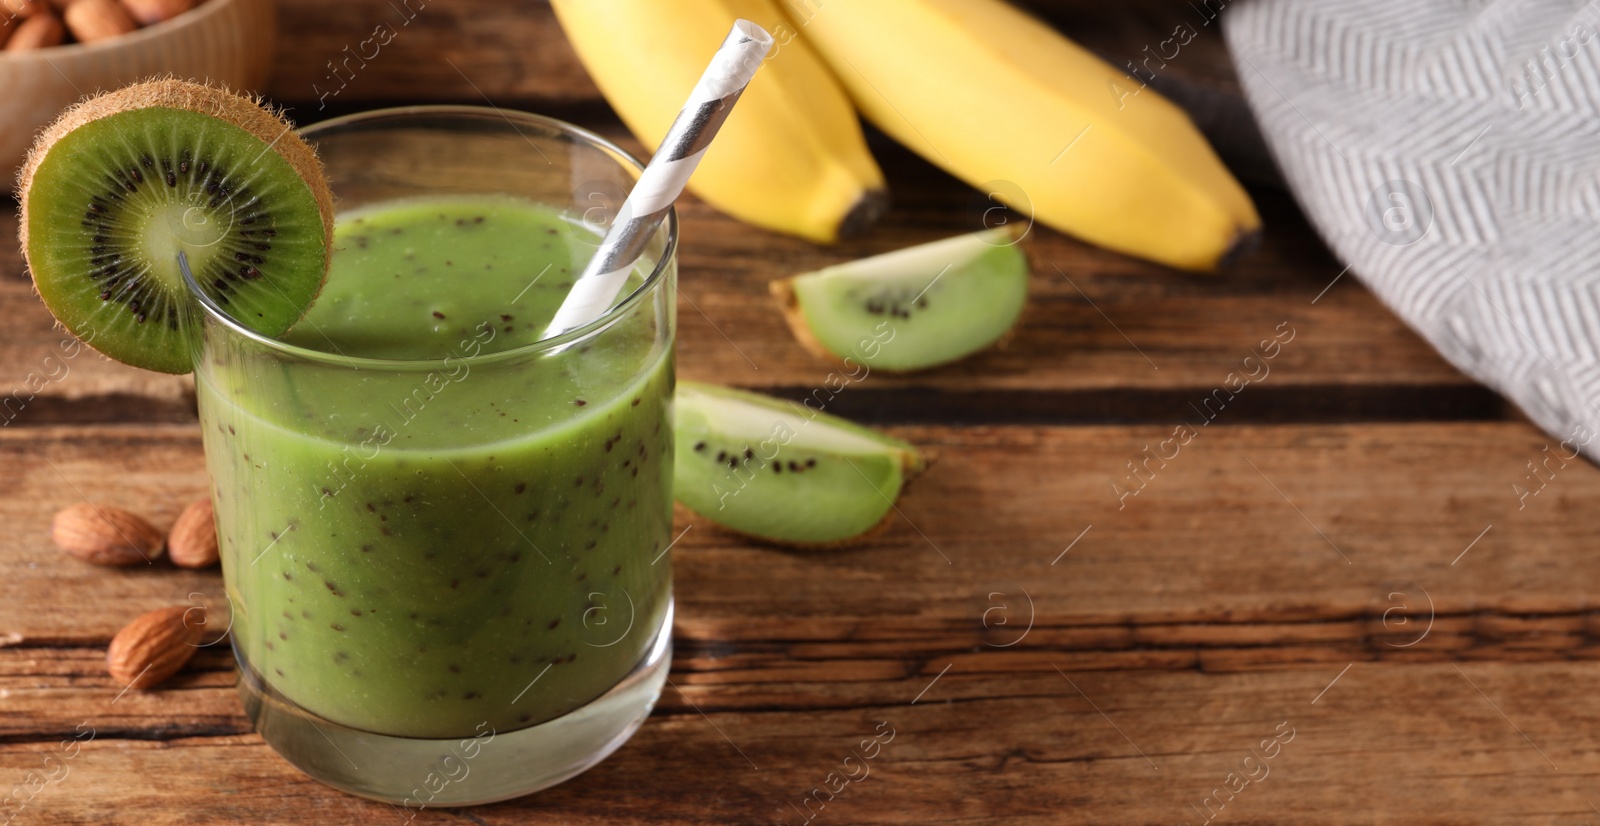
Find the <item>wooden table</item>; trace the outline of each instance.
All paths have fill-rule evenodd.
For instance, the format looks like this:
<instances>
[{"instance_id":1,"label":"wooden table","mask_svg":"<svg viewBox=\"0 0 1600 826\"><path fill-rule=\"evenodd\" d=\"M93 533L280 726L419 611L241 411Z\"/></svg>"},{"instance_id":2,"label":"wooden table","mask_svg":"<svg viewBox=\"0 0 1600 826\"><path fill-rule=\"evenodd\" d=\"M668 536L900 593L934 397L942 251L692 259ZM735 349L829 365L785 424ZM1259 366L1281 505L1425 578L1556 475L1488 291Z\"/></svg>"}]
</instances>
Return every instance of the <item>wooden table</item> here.
<instances>
[{"instance_id":1,"label":"wooden table","mask_svg":"<svg viewBox=\"0 0 1600 826\"><path fill-rule=\"evenodd\" d=\"M419 823L802 823L809 803L817 823L1204 823L1296 823L1566 823L1600 821L1597 703L1600 567L1594 556L1600 472L1574 460L1524 502L1514 491L1552 441L1440 359L1331 259L1281 190L1256 189L1269 227L1263 251L1221 277L1184 275L1101 251L1039 228L1031 307L1011 346L923 376L872 379L838 396L833 409L937 450L942 459L901 504L903 518L862 548L817 554L744 542L680 512L679 529L695 525L674 550L678 605L671 683L648 725L612 758L574 781L530 798L472 810L423 812ZM403 823L398 811L320 787L274 755L242 717L230 657L211 648L163 691L123 693L104 673L104 646L120 625L152 606L219 599L219 575L160 567L109 573L62 557L47 539L52 512L83 498L126 506L166 524L205 487L191 383L81 356L61 367L47 360L61 337L31 290L13 244L0 249L0 388L52 377L0 435L0 791L53 775L14 816L13 823ZM382 0L285 0L280 69L270 92L302 121L395 101L456 101L541 110L624 136L539 3L434 0L321 112L312 89L335 54L396 13ZM889 142L874 138L900 204L872 236L828 250L742 226L690 198L683 209L681 375L799 397L828 373L785 333L764 286L771 277L978 228L971 192ZM1125 59L1192 11L1161 1L1119 7L1058 0L1031 4L1094 48ZM1295 331L1263 380L1247 387L1174 456L1129 481L1129 464L1160 443L1278 329ZM1236 92L1221 43L1209 29L1166 80L1181 96L1225 100ZM1248 134L1222 148L1258 181L1272 174L1246 147ZM892 729L894 736L861 770L860 740ZM60 777L61 740L94 732ZM829 799L819 792L840 771L860 776Z\"/></svg>"}]
</instances>

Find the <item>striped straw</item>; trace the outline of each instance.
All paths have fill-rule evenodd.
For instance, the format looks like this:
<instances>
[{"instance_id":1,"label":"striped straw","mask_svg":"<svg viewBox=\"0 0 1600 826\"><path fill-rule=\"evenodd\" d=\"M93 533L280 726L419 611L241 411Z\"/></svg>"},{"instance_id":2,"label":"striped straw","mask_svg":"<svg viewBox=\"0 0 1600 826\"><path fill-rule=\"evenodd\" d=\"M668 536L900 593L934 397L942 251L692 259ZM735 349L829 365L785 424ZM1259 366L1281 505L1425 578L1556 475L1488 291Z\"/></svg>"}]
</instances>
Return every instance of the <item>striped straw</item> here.
<instances>
[{"instance_id":1,"label":"striped straw","mask_svg":"<svg viewBox=\"0 0 1600 826\"><path fill-rule=\"evenodd\" d=\"M597 250L552 321L544 336L552 337L589 323L603 315L609 308L649 240L684 187L711 142L762 62L773 42L772 36L759 26L747 20L738 20L710 63L628 197Z\"/></svg>"}]
</instances>

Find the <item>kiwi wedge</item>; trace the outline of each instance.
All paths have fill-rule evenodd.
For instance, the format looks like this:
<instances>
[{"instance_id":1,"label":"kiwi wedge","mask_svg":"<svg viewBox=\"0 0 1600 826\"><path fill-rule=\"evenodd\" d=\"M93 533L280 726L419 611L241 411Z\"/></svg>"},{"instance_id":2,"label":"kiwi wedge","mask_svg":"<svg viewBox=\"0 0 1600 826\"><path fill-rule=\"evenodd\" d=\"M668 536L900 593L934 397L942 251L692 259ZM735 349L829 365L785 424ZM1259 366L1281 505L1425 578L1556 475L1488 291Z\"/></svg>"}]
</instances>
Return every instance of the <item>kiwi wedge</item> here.
<instances>
[{"instance_id":1,"label":"kiwi wedge","mask_svg":"<svg viewBox=\"0 0 1600 826\"><path fill-rule=\"evenodd\" d=\"M911 372L952 362L999 342L1018 320L1027 299L1029 265L1013 225L952 238L829 267L769 284L798 340L810 351L831 361L854 360L888 372Z\"/></svg>"},{"instance_id":2,"label":"kiwi wedge","mask_svg":"<svg viewBox=\"0 0 1600 826\"><path fill-rule=\"evenodd\" d=\"M748 392L690 382L679 382L675 397L675 497L681 504L710 521L741 534L780 544L808 547L838 546L857 540L887 523L907 482L925 468L925 458L914 446L803 405Z\"/></svg>"},{"instance_id":3,"label":"kiwi wedge","mask_svg":"<svg viewBox=\"0 0 1600 826\"><path fill-rule=\"evenodd\" d=\"M181 251L200 289L236 321L270 337L280 335L305 313L322 287L332 250L333 202L318 158L287 122L252 99L206 85L161 78L82 101L40 134L19 177L21 245L38 294L65 329L102 353L130 365L168 373L186 373L192 369L191 321L200 304L185 282L178 260Z\"/></svg>"}]
</instances>

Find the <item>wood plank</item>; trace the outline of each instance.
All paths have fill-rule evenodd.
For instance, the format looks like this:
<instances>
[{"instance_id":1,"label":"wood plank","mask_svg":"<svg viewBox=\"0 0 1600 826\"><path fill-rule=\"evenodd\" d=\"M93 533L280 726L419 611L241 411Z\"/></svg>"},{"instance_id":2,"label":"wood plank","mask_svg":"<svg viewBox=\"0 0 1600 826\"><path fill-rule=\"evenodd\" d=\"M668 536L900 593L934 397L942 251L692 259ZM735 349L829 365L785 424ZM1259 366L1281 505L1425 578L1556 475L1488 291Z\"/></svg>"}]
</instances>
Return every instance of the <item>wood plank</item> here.
<instances>
[{"instance_id":1,"label":"wood plank","mask_svg":"<svg viewBox=\"0 0 1600 826\"><path fill-rule=\"evenodd\" d=\"M490 0L404 0L349 0L332 6L315 0L283 0L280 13L282 29L270 93L304 123L388 103L443 102L489 103L568 116L605 109L605 103L563 35L547 2L507 3ZM1245 101L1215 18L1204 4L1179 4L1163 0L1142 0L1113 4L1068 0L1029 0L1022 5L1119 68L1134 73L1187 110L1224 159L1246 182L1284 186ZM389 43L378 48L371 38L384 25L393 31L377 40ZM1171 35L1181 31L1177 52ZM780 21L760 20L774 28Z\"/></svg>"},{"instance_id":2,"label":"wood plank","mask_svg":"<svg viewBox=\"0 0 1600 826\"><path fill-rule=\"evenodd\" d=\"M847 645L827 655L854 658L897 646L933 655L1002 642L1024 624L1023 604L1032 600L1034 630L1055 647L1078 633L1101 637L1086 650L1174 649L1185 653L1232 623L1265 623L1268 638L1304 627L1334 635L1314 642L1369 653L1387 648L1393 592L1459 625L1439 640L1489 652L1522 646L1513 619L1523 614L1544 616L1530 645L1544 657L1565 657L1585 648L1594 575L1580 564L1600 527L1600 515L1584 505L1600 495L1600 470L1576 460L1560 468L1541 494L1520 501L1514 490L1548 441L1526 424L1504 422L1383 426L1205 427L1163 467L1152 461L1142 493L1119 500L1112 484L1128 488L1127 465L1147 443L1158 449L1169 428L895 428L894 432L938 453L939 459L899 506L904 518L860 548L828 553L787 551L749 543L680 512L679 528L696 525L676 549L680 635L709 647L696 655L715 659L731 642ZM190 425L0 429L7 472L0 480L0 575L11 597L0 603L0 632L20 646L102 645L125 620L156 605L185 602L191 591L218 593L216 574L179 571L164 565L110 572L65 558L48 543L52 512L84 498L130 508L163 526L204 486L198 433ZM87 616L52 608L79 602L98 606Z\"/></svg>"},{"instance_id":3,"label":"wood plank","mask_svg":"<svg viewBox=\"0 0 1600 826\"><path fill-rule=\"evenodd\" d=\"M347 0L333 5L317 0L280 0L280 36L270 96L303 109L346 105L348 101L471 101L487 97L501 105L528 102L560 106L595 104L602 99L564 37L546 1L509 3L495 0ZM1190 25L1197 34L1159 73L1222 89L1238 89L1217 25L1201 16L1193 7L1161 0L1108 4L1069 0L1029 0L1020 3L1118 66L1147 55L1180 24ZM395 32L382 47L366 42L381 25ZM780 20L757 20L763 26L776 27Z\"/></svg>"},{"instance_id":4,"label":"wood plank","mask_svg":"<svg viewBox=\"0 0 1600 826\"><path fill-rule=\"evenodd\" d=\"M1285 198L1269 198L1263 205L1273 229L1266 252L1225 279L1226 298L1259 297L1265 300L1217 307L1217 281L1181 276L1079 245L1041 229L1034 306L1012 347L927 376L876 384L885 389L925 388L942 397L957 388L1011 394L1006 407L1035 409L1022 420L1044 420L1049 409L1076 406L1109 410L1161 404L1165 399L1094 395L1106 387L1191 387L1222 375L1258 341L1259 330L1300 314L1341 269L1316 243ZM485 0L395 3L356 0L331 11L314 0L286 0L274 98L299 106L296 117L309 122L325 111L333 77L328 63L379 24L399 26L401 36L339 83L338 112L389 100L491 101L582 112L611 137L622 136L615 123L593 112L602 101L566 42L546 3L506 4ZM770 335L775 317L763 285L771 278L980 227L988 202L886 141L877 142L902 205L871 238L830 251L733 224L691 198L684 208L683 372L690 378L714 378L799 394L825 381L829 371L783 335ZM1192 5L1151 0L1126 4L1095 4L1072 0L1036 0L1025 5L1119 66L1146 58L1169 33L1185 25L1197 34L1174 59L1154 61L1156 84L1169 91L1186 89L1198 108L1219 111L1219 148L1245 166L1260 163L1259 139L1236 128L1250 117L1236 105L1215 107L1204 100L1238 95L1236 79L1215 21ZM1358 289L1353 299L1334 293L1307 320L1330 359L1292 356L1289 382L1305 386L1354 383L1448 385L1453 392L1472 387ZM1465 409L1489 413L1491 397L1471 391L1468 395L1419 394L1410 404L1434 417ZM879 396L851 411L902 420L928 407L922 398L895 411L892 397ZM1363 397L1346 411L1351 417L1405 415ZM1022 391L1087 390L1074 406ZM980 406L947 399L955 418L982 416ZM1318 406L1299 397L1282 400L1302 413Z\"/></svg>"},{"instance_id":5,"label":"wood plank","mask_svg":"<svg viewBox=\"0 0 1600 826\"><path fill-rule=\"evenodd\" d=\"M824 692L834 704L822 710L719 710L717 698L739 690L679 675L653 719L612 758L574 781L529 798L467 810L423 812L416 822L535 823L802 823L806 799L836 771L859 776L832 799L817 793L811 805L819 821L858 823L1200 823L1195 807L1236 823L1581 823L1591 816L1592 779L1600 764L1586 734L1599 723L1589 687L1600 675L1600 663L1545 663L1531 666L1367 663L1245 674L1062 671L1043 661L1026 670L988 663L891 682L795 683L796 692ZM53 692L54 702L77 705L79 716L45 742L0 744L0 783L41 785L14 821L71 824L167 824L248 820L254 823L404 823L404 813L318 786L278 758L253 734L221 733L156 740L121 737L126 697L113 706L107 694L66 689ZM138 698L172 720L231 703L231 690L217 687L170 690ZM96 734L72 756L58 744L74 730ZM863 738L894 733L868 761L859 756ZM1281 732L1283 742L1263 750L1261 742ZM1258 780L1242 787L1230 772ZM1237 795L1216 793L1231 782Z\"/></svg>"},{"instance_id":6,"label":"wood plank","mask_svg":"<svg viewBox=\"0 0 1600 826\"><path fill-rule=\"evenodd\" d=\"M0 210L0 311L7 319L0 329L0 427L88 419L109 420L176 421L193 420L192 380L126 367L74 342L59 326L35 294L16 242L16 211L9 206Z\"/></svg>"},{"instance_id":7,"label":"wood plank","mask_svg":"<svg viewBox=\"0 0 1600 826\"><path fill-rule=\"evenodd\" d=\"M874 376L837 400L840 413L877 421L951 421L1012 423L1169 421L1188 395L1215 387L1281 322L1302 331L1302 343L1285 351L1272 378L1237 413L1241 421L1496 418L1503 412L1499 400L1459 374L1349 277L1328 288L1342 267L1327 254L1286 196L1265 190L1259 196L1269 225L1265 249L1221 278L1182 274L1092 248L1040 227L1032 233L1033 303L1009 346L937 371L912 377ZM826 382L833 368L804 351L783 330L765 284L773 278L981 228L991 202L880 136L876 146L899 203L871 236L829 249L740 225L690 196L683 203L681 367L684 377L740 384L801 398ZM418 17L336 99L347 110L401 99L482 102L472 83L491 99L573 109L586 124L639 150L598 100L543 3L507 4L485 0L397 4L376 0L335 4L286 0L277 94L305 123L331 111L305 104L325 62L382 19L414 8ZM102 421L177 421L193 418L190 381L128 369L87 353L60 364L61 338L32 292L14 244L0 245L0 309L10 321L0 333L0 425ZM1122 7L1053 0L1036 8L1110 55L1137 55L1152 31L1167 31L1194 8L1150 1ZM1231 74L1213 26L1157 79L1193 77L1209 88L1226 89ZM14 235L14 214L0 213L0 237Z\"/></svg>"},{"instance_id":8,"label":"wood plank","mask_svg":"<svg viewBox=\"0 0 1600 826\"><path fill-rule=\"evenodd\" d=\"M916 390L948 397L978 397L1001 409L1010 395L1059 394L1058 411L1108 390L1210 392L1280 328L1300 334L1274 361L1265 394L1325 386L1464 388L1472 385L1353 279L1337 278L1343 268L1326 252L1286 197L1268 195L1261 200L1270 224L1265 248L1222 277L1183 274L1090 247L1040 226L1030 234L1031 302L1009 345L930 372L909 376L873 375L861 389ZM889 173L894 184L914 189L871 236L826 249L731 225L696 199L684 205L680 315L680 370L684 377L806 394L825 383L833 367L814 358L784 333L765 285L770 279L983 228L970 191L898 149ZM1295 413L1306 416L1318 405L1300 403ZM1137 404L1126 415L1139 421Z\"/></svg>"},{"instance_id":9,"label":"wood plank","mask_svg":"<svg viewBox=\"0 0 1600 826\"><path fill-rule=\"evenodd\" d=\"M527 100L556 104L597 103L602 98L565 39L547 2L504 3L497 0L352 0L332 4L315 0L280 0L280 35L269 95L298 109L318 111L350 101L480 101L486 96L498 103ZM381 47L370 40L382 26L394 32Z\"/></svg>"},{"instance_id":10,"label":"wood plank","mask_svg":"<svg viewBox=\"0 0 1600 826\"><path fill-rule=\"evenodd\" d=\"M1499 418L1499 400L1458 373L1354 280L1346 277L1329 287L1342 268L1327 254L1283 195L1265 197L1271 224L1265 249L1223 277L1183 274L1093 248L1039 226L1029 235L1034 271L1031 304L1009 345L931 372L908 376L870 375L839 394L836 412L878 421L1058 422L1169 422L1182 415L1188 400L1213 391L1283 325L1297 335L1272 362L1272 374L1234 411L1241 421ZM679 370L685 378L749 386L801 398L826 384L835 368L806 352L788 333L765 284L774 278L981 228L982 212L968 189L900 149L890 149L890 175L902 191L902 202L871 236L828 249L741 225L690 196L682 206ZM86 351L62 364L63 339L30 285L14 244L0 245L0 309L11 321L0 332L0 396L16 393L0 410L0 421L22 425L90 421L175 421L193 418L191 380L126 368ZM12 235L15 213L0 210L0 237Z\"/></svg>"},{"instance_id":11,"label":"wood plank","mask_svg":"<svg viewBox=\"0 0 1600 826\"><path fill-rule=\"evenodd\" d=\"M1040 617L1024 637L1021 628L1006 629L991 615L991 628L976 630L930 619L916 629L879 629L873 639L707 639L680 625L671 675L678 686L702 686L694 705L708 713L818 712L890 702L899 694L915 694L949 666L952 674L971 678L1010 674L1091 673L1250 675L1306 671L1332 675L1351 662L1378 668L1456 663L1468 668L1514 665L1521 667L1600 662L1594 635L1600 612L1590 610L1565 614L1508 614L1485 609L1465 615L1413 616L1403 626L1395 615L1298 622L1255 620L1203 623L1158 623L1134 619L1122 624L1050 626ZM104 645L18 646L0 649L0 689L6 713L0 720L0 742L43 742L73 727L86 709L104 707L97 730L120 739L165 740L250 733L233 689L238 675L224 638L215 635L182 672L155 692L125 692L106 675ZM949 702L1008 696L1011 689L972 678L965 687L940 683ZM679 698L663 702L664 714L698 713Z\"/></svg>"},{"instance_id":12,"label":"wood plank","mask_svg":"<svg viewBox=\"0 0 1600 826\"><path fill-rule=\"evenodd\" d=\"M1597 676L1592 566L1583 563L1600 517L1585 505L1600 493L1600 471L1585 463L1562 466L1523 510L1511 487L1546 441L1523 423L1204 428L1120 510L1109 488L1120 463L1168 432L1153 428L899 428L895 432L941 453L939 462L900 505L906 519L860 549L809 554L751 545L680 513L680 526L696 525L674 550L679 607L674 682L652 723L612 760L576 782L535 798L471 812L484 822L778 822L881 720L899 732L870 777L828 806L841 823L931 822L921 805L937 800L944 821L1179 823L1284 719L1300 732L1269 778L1228 805L1242 822L1503 822L1535 805L1544 817L1579 813L1596 756L1583 737L1596 714L1585 687ZM79 722L102 732L73 762L73 774L40 792L33 814L50 823L178 822L178 818L384 822L395 812L317 787L270 754L239 717L226 651L208 650L168 691L122 695L101 671L102 646L120 623L147 608L219 592L216 573L94 570L60 556L44 538L50 512L80 496L121 504L165 523L203 485L198 439L191 425L0 430L0 520L12 528L0 542L0 640L0 782L20 783ZM1551 770L1518 729L1562 770Z\"/></svg>"}]
</instances>

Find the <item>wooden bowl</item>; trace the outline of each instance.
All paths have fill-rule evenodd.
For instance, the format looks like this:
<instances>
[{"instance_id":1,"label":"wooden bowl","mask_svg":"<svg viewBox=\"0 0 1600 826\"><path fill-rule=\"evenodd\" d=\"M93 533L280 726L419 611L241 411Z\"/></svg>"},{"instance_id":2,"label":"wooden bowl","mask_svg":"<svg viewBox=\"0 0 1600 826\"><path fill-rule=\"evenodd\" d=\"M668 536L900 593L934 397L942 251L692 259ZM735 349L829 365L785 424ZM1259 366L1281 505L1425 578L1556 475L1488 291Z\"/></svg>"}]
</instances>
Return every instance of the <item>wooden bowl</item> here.
<instances>
[{"instance_id":1,"label":"wooden bowl","mask_svg":"<svg viewBox=\"0 0 1600 826\"><path fill-rule=\"evenodd\" d=\"M275 0L208 0L196 8L167 21L110 40L13 53L0 52L0 170L9 189L38 131L54 120L61 111L86 95L106 91L152 76L169 74L183 79L208 80L240 90L259 90L266 80L274 52L277 28Z\"/></svg>"}]
</instances>

